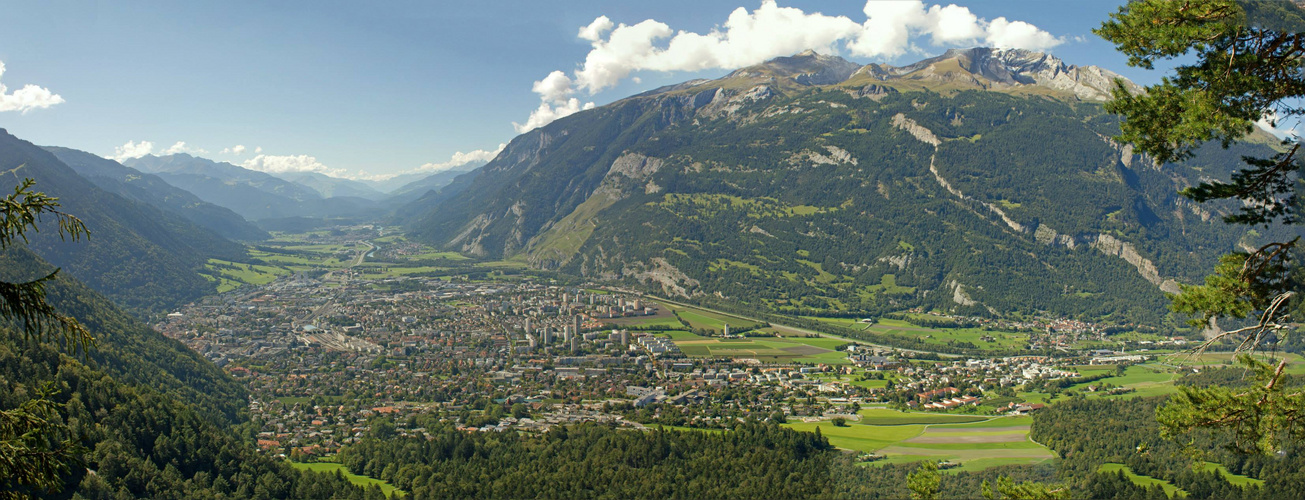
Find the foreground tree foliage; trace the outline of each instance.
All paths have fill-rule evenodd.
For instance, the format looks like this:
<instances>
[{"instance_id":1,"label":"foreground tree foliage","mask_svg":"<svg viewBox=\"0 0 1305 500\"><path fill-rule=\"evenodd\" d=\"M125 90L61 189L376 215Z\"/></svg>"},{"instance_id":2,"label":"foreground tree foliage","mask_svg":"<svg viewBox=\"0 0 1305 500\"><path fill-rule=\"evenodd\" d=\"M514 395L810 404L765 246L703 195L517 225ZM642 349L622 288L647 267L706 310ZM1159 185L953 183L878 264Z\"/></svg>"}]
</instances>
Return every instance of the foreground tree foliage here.
<instances>
[{"instance_id":1,"label":"foreground tree foliage","mask_svg":"<svg viewBox=\"0 0 1305 500\"><path fill-rule=\"evenodd\" d=\"M33 190L33 182L25 181L4 199L0 236L0 499L45 498L377 498L381 491L360 489L341 476L297 471L283 461L261 454L232 429L248 419L241 413L248 396L244 387L180 343L165 338L76 281L67 278L22 245L26 231L36 231L43 216L58 218L60 232L74 239L87 234L79 219L57 212L58 200Z\"/></svg>"},{"instance_id":2,"label":"foreground tree foliage","mask_svg":"<svg viewBox=\"0 0 1305 500\"><path fill-rule=\"evenodd\" d=\"M342 462L352 471L387 480L418 498L783 498L836 497L830 472L840 466L854 467L821 436L783 429L773 424L748 424L730 432L625 431L593 423L570 427L556 427L540 436L511 433L464 433L452 429L434 430L433 440L404 438L385 440L375 435L341 452Z\"/></svg>"},{"instance_id":3,"label":"foreground tree foliage","mask_svg":"<svg viewBox=\"0 0 1305 500\"><path fill-rule=\"evenodd\" d=\"M913 495L907 480L917 469L917 464L857 465L854 454L833 448L821 434L793 431L773 423L745 422L729 431L630 430L592 423L555 427L542 434L507 432L463 432L431 415L409 420L407 428L423 427L431 437L389 437L395 426L373 420L371 432L363 440L344 449L340 459L351 471L391 482L417 500L431 498L612 498L627 499L650 498L757 498L904 499ZM929 488L934 498L977 498L983 481L998 482L1003 475L1010 481L1053 481L1053 467L1008 466L977 472L938 473L936 463Z\"/></svg>"},{"instance_id":4,"label":"foreground tree foliage","mask_svg":"<svg viewBox=\"0 0 1305 500\"><path fill-rule=\"evenodd\" d=\"M1096 32L1128 56L1130 65L1151 69L1158 60L1195 60L1175 67L1174 74L1134 95L1119 84L1107 109L1124 116L1119 139L1133 144L1160 163L1187 158L1201 145L1216 140L1226 147L1249 134L1259 119L1275 124L1305 116L1300 100L1305 94L1305 10L1287 0L1139 0L1127 4ZM1240 352L1275 346L1296 334L1290 324L1292 313L1301 313L1298 237L1266 243L1254 250L1227 254L1202 285L1182 287L1182 293L1173 298L1173 310L1193 316L1193 325L1213 324L1215 319L1259 317L1253 325L1220 334L1201 348L1231 339ZM1285 441L1305 436L1305 421L1300 418L1302 392L1279 382L1286 365L1285 359L1272 366L1245 356L1242 361L1255 375L1258 388L1236 391L1214 388L1185 390L1159 413L1167 435L1182 435L1202 428L1230 431L1239 450L1269 453L1280 451ZM1246 166L1226 180L1207 181L1182 192L1197 202L1236 201L1239 205L1221 205L1226 223L1268 227L1299 224L1300 157L1295 139L1284 140L1281 153L1268 157L1245 157Z\"/></svg>"},{"instance_id":5,"label":"foreground tree foliage","mask_svg":"<svg viewBox=\"0 0 1305 500\"><path fill-rule=\"evenodd\" d=\"M67 435L66 429L58 422L57 405L49 399L58 392L51 384L44 384L37 390L35 397L12 409L0 411L0 497L17 497L20 491L56 492L61 485L60 475L68 472L83 448ZM70 349L84 351L95 342L89 331L74 319L59 313L46 299L46 283L56 278L59 270L55 269L43 276L23 281L0 281L0 321L16 322L28 341L60 340ZM28 178L14 188L14 192L0 199L0 252L20 242L27 243L27 231L38 231L37 223L43 216L56 218L59 236L75 240L87 234L86 226L76 217L59 211L58 199L33 190L34 180Z\"/></svg>"}]
</instances>

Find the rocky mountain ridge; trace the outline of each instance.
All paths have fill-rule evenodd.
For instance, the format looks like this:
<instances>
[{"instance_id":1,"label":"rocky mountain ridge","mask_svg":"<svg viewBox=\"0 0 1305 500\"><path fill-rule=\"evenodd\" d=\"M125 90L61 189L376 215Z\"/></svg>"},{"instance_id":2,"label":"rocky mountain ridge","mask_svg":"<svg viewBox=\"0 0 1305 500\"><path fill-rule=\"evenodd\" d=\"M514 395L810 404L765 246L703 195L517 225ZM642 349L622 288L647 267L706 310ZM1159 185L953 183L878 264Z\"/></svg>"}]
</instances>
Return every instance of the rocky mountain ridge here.
<instances>
[{"instance_id":1,"label":"rocky mountain ridge","mask_svg":"<svg viewBox=\"0 0 1305 500\"><path fill-rule=\"evenodd\" d=\"M516 138L474 178L401 209L412 236L443 247L485 257L523 259L535 267L647 286L668 294L729 300L787 312L884 311L920 307L978 314L1037 313L1154 321L1164 314L1164 293L1204 276L1217 256L1255 238L1219 221L1220 206L1197 207L1175 193L1206 178L1226 176L1255 145L1210 150L1183 165L1157 165L1110 141L1119 124L1098 106L1116 80L1106 69L1073 66L1048 55L1013 50L967 49L901 67L872 65L853 70L840 59L808 52L735 72L721 79L668 86L570 116Z\"/></svg>"}]
</instances>

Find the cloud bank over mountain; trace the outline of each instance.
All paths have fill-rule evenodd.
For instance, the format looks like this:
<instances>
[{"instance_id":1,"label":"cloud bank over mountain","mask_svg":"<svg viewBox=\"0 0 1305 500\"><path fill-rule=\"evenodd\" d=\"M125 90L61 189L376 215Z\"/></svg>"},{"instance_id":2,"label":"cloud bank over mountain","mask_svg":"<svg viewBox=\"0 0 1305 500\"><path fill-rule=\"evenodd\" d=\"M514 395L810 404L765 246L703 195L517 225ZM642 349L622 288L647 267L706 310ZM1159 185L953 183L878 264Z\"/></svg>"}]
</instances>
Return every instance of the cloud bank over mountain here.
<instances>
[{"instance_id":1,"label":"cloud bank over mountain","mask_svg":"<svg viewBox=\"0 0 1305 500\"><path fill-rule=\"evenodd\" d=\"M524 123L512 123L518 134L542 126L554 120L594 106L593 102L583 103L575 95L581 91L591 95L614 86L638 71L674 72L740 68L810 49L825 53L845 52L858 57L889 60L910 53L924 53L915 42L926 40L933 48L975 45L1043 51L1065 42L1064 37L1057 37L1029 23L1000 17L988 21L972 13L967 7L952 5L927 5L922 1L867 1L863 9L866 19L860 23L845 16L831 16L778 5L775 0L765 0L752 12L742 7L733 11L722 25L704 34L675 29L652 18L632 25L618 24L603 15L578 30L577 36L593 45L582 64L569 75L560 69L533 83L532 89L542 101Z\"/></svg>"}]
</instances>

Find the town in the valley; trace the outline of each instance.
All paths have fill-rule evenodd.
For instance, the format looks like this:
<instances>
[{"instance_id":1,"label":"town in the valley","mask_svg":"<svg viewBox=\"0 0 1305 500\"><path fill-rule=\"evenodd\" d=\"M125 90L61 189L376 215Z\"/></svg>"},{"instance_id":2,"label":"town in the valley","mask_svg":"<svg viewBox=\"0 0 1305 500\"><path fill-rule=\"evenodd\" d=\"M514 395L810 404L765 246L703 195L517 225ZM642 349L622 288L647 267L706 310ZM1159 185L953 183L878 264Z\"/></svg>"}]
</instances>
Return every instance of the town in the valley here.
<instances>
[{"instance_id":1,"label":"town in the valley","mask_svg":"<svg viewBox=\"0 0 1305 500\"><path fill-rule=\"evenodd\" d=\"M634 428L665 426L719 429L747 419L770 419L795 425L856 422L873 412L929 412L973 418L1029 414L1054 397L1125 395L1138 389L1111 380L1129 381L1125 372L1185 343L1180 337L1111 342L1098 325L1063 319L1012 321L945 317L914 310L915 318L968 322L969 328L934 330L938 336L975 334L977 343L1016 345L994 356L969 356L894 347L874 342L874 335L851 338L812 329L752 319L597 283L562 284L534 275L427 275L402 272L404 264L366 262L379 256L395 262L420 254L420 247L368 227L319 233L313 240L264 249L269 265L288 251L335 251L336 268L287 267L264 284L243 284L170 313L154 326L166 335L178 340L250 385L253 395L248 407L260 427L257 441L265 451L304 460L328 455L365 434L376 418L389 418L399 434L420 435L429 417L451 422L468 432L546 431L553 425L593 421ZM827 324L870 333L877 328L923 329L905 320L838 318Z\"/></svg>"}]
</instances>

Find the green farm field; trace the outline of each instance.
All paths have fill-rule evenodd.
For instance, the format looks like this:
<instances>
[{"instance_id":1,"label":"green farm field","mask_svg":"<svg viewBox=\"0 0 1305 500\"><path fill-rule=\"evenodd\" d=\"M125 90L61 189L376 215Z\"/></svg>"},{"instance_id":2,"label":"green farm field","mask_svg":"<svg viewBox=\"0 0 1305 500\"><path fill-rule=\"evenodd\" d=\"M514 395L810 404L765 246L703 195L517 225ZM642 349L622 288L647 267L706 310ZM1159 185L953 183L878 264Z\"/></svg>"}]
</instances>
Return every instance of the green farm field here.
<instances>
[{"instance_id":1,"label":"green farm field","mask_svg":"<svg viewBox=\"0 0 1305 500\"><path fill-rule=\"evenodd\" d=\"M850 450L875 453L885 458L868 463L872 466L891 463L905 463L928 459L949 461L961 465L948 472L975 471L1002 465L1042 463L1055 457L1053 452L1028 438L1030 417L993 417L904 412L874 407L860 411L861 419L840 428L827 421L784 424L796 430L814 432L817 428L835 446Z\"/></svg>"},{"instance_id":2,"label":"green farm field","mask_svg":"<svg viewBox=\"0 0 1305 500\"><path fill-rule=\"evenodd\" d=\"M757 326L757 323L746 320L735 318L700 310L678 307L674 310L695 329L706 329L722 331L727 323L731 329L738 329Z\"/></svg>"},{"instance_id":3,"label":"green farm field","mask_svg":"<svg viewBox=\"0 0 1305 500\"><path fill-rule=\"evenodd\" d=\"M978 328L945 328L941 329L918 326L907 321L891 319L881 319L874 325L864 329L866 332L913 337L929 344L943 346L953 343L968 342L981 349L1021 349L1028 344L1028 335L1024 333L1005 332ZM985 337L993 340L984 340Z\"/></svg>"},{"instance_id":4,"label":"green farm field","mask_svg":"<svg viewBox=\"0 0 1305 500\"><path fill-rule=\"evenodd\" d=\"M1077 391L1089 398L1122 398L1126 399L1164 395L1176 392L1174 381L1180 376L1175 368L1152 362L1127 367L1123 376L1108 377L1097 381L1077 384L1067 387L1064 391ZM1064 397L1064 392L1055 397L1043 392L1020 392L1019 397L1030 403L1048 403ZM1107 395L1087 391L1088 386L1106 384L1132 389L1134 391L1116 395ZM1102 368L1083 369L1082 367L1065 367L1077 370L1082 376L1101 372ZM1114 370L1114 366L1106 366L1104 370Z\"/></svg>"},{"instance_id":5,"label":"green farm field","mask_svg":"<svg viewBox=\"0 0 1305 500\"><path fill-rule=\"evenodd\" d=\"M1199 356L1184 352L1162 355L1158 361L1172 365L1197 367L1225 365L1230 366L1238 366L1235 360L1236 354L1227 352L1206 352ZM1290 374L1305 374L1305 357L1294 353L1275 353L1267 360L1265 356L1255 355L1256 359L1263 361L1269 361L1269 359L1286 359L1287 367L1284 372Z\"/></svg>"},{"instance_id":6,"label":"green farm field","mask_svg":"<svg viewBox=\"0 0 1305 500\"><path fill-rule=\"evenodd\" d=\"M209 259L205 267L208 275L211 280L219 281L218 292L222 293L235 289L242 285L261 285L273 282L278 276L289 274L289 270L279 267L233 262L216 259Z\"/></svg>"}]
</instances>

